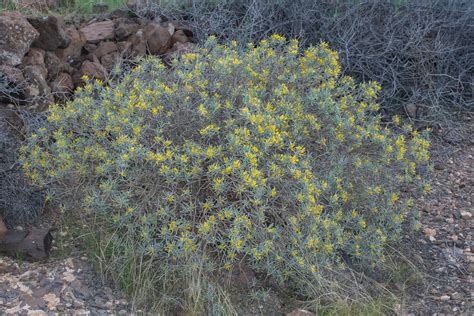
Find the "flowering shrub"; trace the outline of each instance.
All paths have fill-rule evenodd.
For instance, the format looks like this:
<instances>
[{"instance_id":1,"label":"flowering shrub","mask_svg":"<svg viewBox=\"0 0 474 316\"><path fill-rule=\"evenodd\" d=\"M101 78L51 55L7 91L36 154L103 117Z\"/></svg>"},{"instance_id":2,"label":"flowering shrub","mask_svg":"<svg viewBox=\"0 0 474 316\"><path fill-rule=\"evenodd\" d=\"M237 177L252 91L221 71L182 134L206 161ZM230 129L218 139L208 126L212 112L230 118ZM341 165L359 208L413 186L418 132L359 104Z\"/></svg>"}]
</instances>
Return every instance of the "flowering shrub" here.
<instances>
[{"instance_id":1,"label":"flowering shrub","mask_svg":"<svg viewBox=\"0 0 474 316\"><path fill-rule=\"evenodd\" d=\"M396 133L382 125L377 114L376 92L381 88L375 83L356 84L350 77L341 77L337 54L324 44L301 51L296 40L288 42L280 36L276 35L255 45L240 49L234 41L227 46L218 44L211 36L204 46L184 55L168 69L156 57L145 60L114 87L108 87L99 82L91 82L77 92L75 99L63 107L55 106L50 110L48 126L31 135L24 149L24 170L34 182L40 185L53 185L56 193L74 194L82 202L82 209L91 214L104 214L108 226L133 238L137 250L145 257L174 265L198 257L206 263L210 271L225 271L244 257L256 269L282 281L298 282L299 278L310 278L326 268L336 268L345 264L345 259L374 264L383 258L384 246L400 237L401 226L411 209L410 200L401 199L400 188L423 188L423 180L417 173L417 165L427 163L429 144L422 135L400 127Z\"/></svg>"}]
</instances>

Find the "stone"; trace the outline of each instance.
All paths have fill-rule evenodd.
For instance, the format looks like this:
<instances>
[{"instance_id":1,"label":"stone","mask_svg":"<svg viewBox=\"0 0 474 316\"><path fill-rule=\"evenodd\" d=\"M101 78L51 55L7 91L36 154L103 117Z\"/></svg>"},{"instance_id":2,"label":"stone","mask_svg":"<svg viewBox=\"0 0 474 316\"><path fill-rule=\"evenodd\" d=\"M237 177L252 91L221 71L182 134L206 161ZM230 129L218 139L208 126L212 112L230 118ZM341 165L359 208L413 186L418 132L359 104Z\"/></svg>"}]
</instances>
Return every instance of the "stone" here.
<instances>
[{"instance_id":1,"label":"stone","mask_svg":"<svg viewBox=\"0 0 474 316\"><path fill-rule=\"evenodd\" d=\"M43 49L37 48L31 48L28 52L24 57L22 63L24 65L44 65L45 59L45 52Z\"/></svg>"},{"instance_id":2,"label":"stone","mask_svg":"<svg viewBox=\"0 0 474 316\"><path fill-rule=\"evenodd\" d=\"M136 34L129 38L129 42L131 45L131 52L130 56L133 57L137 57L145 55L147 50L147 45L143 30L139 30Z\"/></svg>"},{"instance_id":3,"label":"stone","mask_svg":"<svg viewBox=\"0 0 474 316\"><path fill-rule=\"evenodd\" d=\"M178 57L181 55L191 51L194 45L190 42L184 43L176 42L170 50L165 54L164 58L164 62L169 65L170 65L173 59Z\"/></svg>"},{"instance_id":4,"label":"stone","mask_svg":"<svg viewBox=\"0 0 474 316\"><path fill-rule=\"evenodd\" d=\"M189 42L189 39L185 34L183 30L178 30L172 35L171 40L171 44L173 45L178 42L183 44Z\"/></svg>"},{"instance_id":5,"label":"stone","mask_svg":"<svg viewBox=\"0 0 474 316\"><path fill-rule=\"evenodd\" d=\"M148 50L150 54L159 55L165 54L171 47L171 36L166 28L158 24L154 23L149 23L143 30L147 45Z\"/></svg>"},{"instance_id":6,"label":"stone","mask_svg":"<svg viewBox=\"0 0 474 316\"><path fill-rule=\"evenodd\" d=\"M108 75L107 70L101 65L99 61L91 61L87 60L85 61L84 61L80 69L81 76L85 75L89 77L90 78L92 78L100 80L105 81Z\"/></svg>"},{"instance_id":7,"label":"stone","mask_svg":"<svg viewBox=\"0 0 474 316\"><path fill-rule=\"evenodd\" d=\"M470 219L472 217L472 213L468 211L464 211L462 210L461 209L460 214L463 219Z\"/></svg>"},{"instance_id":8,"label":"stone","mask_svg":"<svg viewBox=\"0 0 474 316\"><path fill-rule=\"evenodd\" d=\"M17 12L0 12L0 64L3 64L11 66L15 66L21 64L22 59L29 49L34 40L40 35L27 20L23 15Z\"/></svg>"},{"instance_id":9,"label":"stone","mask_svg":"<svg viewBox=\"0 0 474 316\"><path fill-rule=\"evenodd\" d=\"M448 295L442 295L439 299L442 301L446 301L450 300L450 296Z\"/></svg>"},{"instance_id":10,"label":"stone","mask_svg":"<svg viewBox=\"0 0 474 316\"><path fill-rule=\"evenodd\" d=\"M113 42L101 42L98 46L96 50L93 51L93 52L97 58L101 59L102 57L106 55L117 51L118 49L117 44Z\"/></svg>"},{"instance_id":11,"label":"stone","mask_svg":"<svg viewBox=\"0 0 474 316\"><path fill-rule=\"evenodd\" d=\"M66 28L66 32L70 39L70 43L69 43L68 47L62 49L60 48L56 50L56 55L63 61L72 64L76 62L80 59L82 52L83 47L87 42L85 35L74 27Z\"/></svg>"},{"instance_id":12,"label":"stone","mask_svg":"<svg viewBox=\"0 0 474 316\"><path fill-rule=\"evenodd\" d=\"M111 53L101 57L101 62L102 66L110 73L114 68L116 64L120 61L120 54L117 52L113 52Z\"/></svg>"},{"instance_id":13,"label":"stone","mask_svg":"<svg viewBox=\"0 0 474 316\"><path fill-rule=\"evenodd\" d=\"M116 24L114 32L117 41L121 41L125 40L129 37L136 33L141 27L139 24L133 23L128 19L120 19Z\"/></svg>"},{"instance_id":14,"label":"stone","mask_svg":"<svg viewBox=\"0 0 474 316\"><path fill-rule=\"evenodd\" d=\"M53 52L52 52L47 51L45 55L45 65L48 71L48 73L47 80L50 81L54 80L61 72L65 72L72 73L72 68L68 63L61 61L57 55Z\"/></svg>"},{"instance_id":15,"label":"stone","mask_svg":"<svg viewBox=\"0 0 474 316\"><path fill-rule=\"evenodd\" d=\"M434 229L426 227L423 231L424 231L425 235L429 237L435 237L437 233L438 232Z\"/></svg>"},{"instance_id":16,"label":"stone","mask_svg":"<svg viewBox=\"0 0 474 316\"><path fill-rule=\"evenodd\" d=\"M67 34L64 29L64 21L56 16L47 16L43 17L28 18L29 23L39 32L39 37L31 44L35 47L43 49L47 51L54 51L58 48L66 48L69 44L71 40Z\"/></svg>"},{"instance_id":17,"label":"stone","mask_svg":"<svg viewBox=\"0 0 474 316\"><path fill-rule=\"evenodd\" d=\"M89 24L84 27L82 27L79 31L83 33L85 37L87 42L96 44L100 42L105 40L109 40L114 38L114 22L110 20L105 20L107 21L95 22Z\"/></svg>"},{"instance_id":18,"label":"stone","mask_svg":"<svg viewBox=\"0 0 474 316\"><path fill-rule=\"evenodd\" d=\"M24 91L24 95L26 99L31 105L31 107L35 108L41 111L47 109L50 104L54 102L54 99L52 98L51 91L43 75L43 71L39 65L34 66L26 66L24 69L24 75L27 82Z\"/></svg>"},{"instance_id":19,"label":"stone","mask_svg":"<svg viewBox=\"0 0 474 316\"><path fill-rule=\"evenodd\" d=\"M130 10L134 12L141 11L145 9L150 5L151 1L152 0L127 0L127 6L129 9Z\"/></svg>"}]
</instances>

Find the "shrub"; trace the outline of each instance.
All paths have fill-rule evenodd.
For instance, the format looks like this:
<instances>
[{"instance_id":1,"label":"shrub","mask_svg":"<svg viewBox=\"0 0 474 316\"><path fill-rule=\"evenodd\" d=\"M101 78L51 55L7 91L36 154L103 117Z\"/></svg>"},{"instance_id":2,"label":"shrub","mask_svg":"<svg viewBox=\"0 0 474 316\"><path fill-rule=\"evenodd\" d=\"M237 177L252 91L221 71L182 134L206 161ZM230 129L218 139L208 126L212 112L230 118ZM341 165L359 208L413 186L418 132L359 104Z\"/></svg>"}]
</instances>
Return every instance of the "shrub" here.
<instances>
[{"instance_id":1,"label":"shrub","mask_svg":"<svg viewBox=\"0 0 474 316\"><path fill-rule=\"evenodd\" d=\"M305 46L327 40L331 47L340 53L340 62L345 73L357 80L376 80L382 87L382 108L388 116L405 114L407 104L417 105L416 117L411 118L422 125L449 127L452 134L457 134L456 141L462 136L470 136L459 119L459 112L474 110L474 84L471 78L474 70L473 55L474 48L472 26L472 17L474 13L474 2L465 0L372 0L368 1L352 0L322 0L318 1L304 0L220 0L197 0L190 2L164 2L156 10L184 19L193 26L199 39L205 38L209 35L246 42L257 41L273 33L277 33L290 37L298 37Z\"/></svg>"},{"instance_id":2,"label":"shrub","mask_svg":"<svg viewBox=\"0 0 474 316\"><path fill-rule=\"evenodd\" d=\"M374 82L358 84L348 77L341 77L337 54L324 43L302 50L295 39L287 43L283 37L275 35L267 40L240 49L235 42L220 46L212 36L203 47L184 55L168 69L156 58L146 59L112 88L95 81L76 92L76 98L63 107L55 106L49 112L49 125L30 135L28 143L22 148L24 172L39 186L50 185L60 201L79 199L81 209L88 216L101 218L94 233L108 235L107 250L115 254L115 276L146 265L129 264L132 260L148 262L147 271L167 269L179 277L179 268L189 266L212 279L212 275L227 271L243 259L256 270L294 288L297 294L309 295L301 284L310 283L323 275L324 271L343 268L348 262L373 265L384 258L384 246L400 238L401 225L407 219L414 218L411 201L403 199L401 190L421 188L424 181L417 172L418 166L427 163L429 144L421 134L393 123L393 130L381 124L376 99L379 86ZM177 291L171 295L158 290L167 282L161 271L149 287L156 297L170 295L172 304L181 304L190 291ZM144 281L128 278L123 285L140 287ZM181 284L184 290L189 289L189 284Z\"/></svg>"}]
</instances>

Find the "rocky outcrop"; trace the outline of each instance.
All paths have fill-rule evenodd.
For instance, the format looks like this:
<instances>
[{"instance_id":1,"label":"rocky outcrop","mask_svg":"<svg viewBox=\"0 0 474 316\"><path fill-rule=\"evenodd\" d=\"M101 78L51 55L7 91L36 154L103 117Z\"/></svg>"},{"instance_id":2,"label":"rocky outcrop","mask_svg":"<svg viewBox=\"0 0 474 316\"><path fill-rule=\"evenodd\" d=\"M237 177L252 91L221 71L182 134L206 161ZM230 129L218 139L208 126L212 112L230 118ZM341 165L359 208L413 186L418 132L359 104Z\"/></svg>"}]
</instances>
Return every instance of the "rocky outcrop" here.
<instances>
[{"instance_id":1,"label":"rocky outcrop","mask_svg":"<svg viewBox=\"0 0 474 316\"><path fill-rule=\"evenodd\" d=\"M134 58L149 54L161 56L168 65L173 57L190 50L192 43L192 30L175 21L160 22L160 18L148 19L128 16L127 12L118 11L87 21L77 17L66 23L60 18L52 16L30 18L26 19L22 14L12 12L0 14L0 75L17 88L13 97L8 102L23 104L45 110L50 102L66 100L78 86L83 84L83 75L107 82L108 75L114 71L115 66Z\"/></svg>"}]
</instances>

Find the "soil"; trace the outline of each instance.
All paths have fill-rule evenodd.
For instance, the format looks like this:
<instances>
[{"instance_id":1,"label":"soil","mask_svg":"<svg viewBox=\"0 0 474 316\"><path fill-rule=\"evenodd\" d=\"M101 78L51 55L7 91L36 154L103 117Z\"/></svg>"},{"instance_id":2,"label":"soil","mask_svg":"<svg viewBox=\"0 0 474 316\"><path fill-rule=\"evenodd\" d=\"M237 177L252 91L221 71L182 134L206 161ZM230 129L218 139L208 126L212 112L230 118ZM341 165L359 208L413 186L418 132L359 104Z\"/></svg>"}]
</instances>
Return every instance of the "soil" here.
<instances>
[{"instance_id":1,"label":"soil","mask_svg":"<svg viewBox=\"0 0 474 316\"><path fill-rule=\"evenodd\" d=\"M473 213L474 191L474 142L446 150L444 154L436 153L434 160L434 170L432 176L432 193L418 203L422 210L421 222L423 228L415 235L414 247L421 269L425 274L422 281L408 289L406 303L402 306L395 307L396 314L411 315L472 315L474 311L473 303L474 293L474 247L472 234L474 225ZM53 312L67 312L100 314L129 314L133 308L124 295L117 291L108 283L95 274L91 262L84 253L76 249L66 254L60 254L65 245L60 245L53 249L52 257L44 262L24 262L16 258L0 257L0 315L41 315ZM59 238L62 243L69 238ZM442 144L435 149L444 148ZM74 244L74 240L66 241Z\"/></svg>"}]
</instances>

